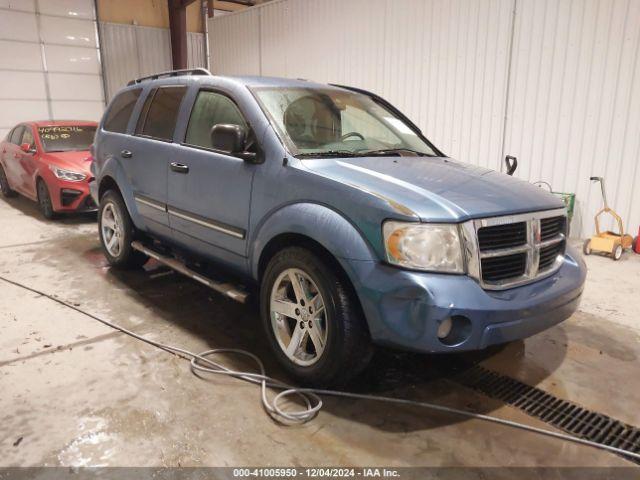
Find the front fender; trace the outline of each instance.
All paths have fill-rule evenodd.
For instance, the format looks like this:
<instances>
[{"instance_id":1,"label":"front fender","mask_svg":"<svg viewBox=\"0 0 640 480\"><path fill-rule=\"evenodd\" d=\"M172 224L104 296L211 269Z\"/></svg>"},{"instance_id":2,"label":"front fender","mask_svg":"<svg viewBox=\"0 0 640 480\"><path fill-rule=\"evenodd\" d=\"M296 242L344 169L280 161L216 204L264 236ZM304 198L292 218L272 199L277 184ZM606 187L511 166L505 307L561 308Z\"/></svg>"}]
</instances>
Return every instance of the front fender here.
<instances>
[{"instance_id":1,"label":"front fender","mask_svg":"<svg viewBox=\"0 0 640 480\"><path fill-rule=\"evenodd\" d=\"M371 246L357 228L341 214L323 205L312 203L296 203L284 207L271 214L257 227L253 236L249 253L251 273L256 280L259 275L259 263L260 257L266 245L275 237L282 234L297 234L306 236L316 241L333 254L342 264L344 260L367 261L375 260L376 256Z\"/></svg>"}]
</instances>

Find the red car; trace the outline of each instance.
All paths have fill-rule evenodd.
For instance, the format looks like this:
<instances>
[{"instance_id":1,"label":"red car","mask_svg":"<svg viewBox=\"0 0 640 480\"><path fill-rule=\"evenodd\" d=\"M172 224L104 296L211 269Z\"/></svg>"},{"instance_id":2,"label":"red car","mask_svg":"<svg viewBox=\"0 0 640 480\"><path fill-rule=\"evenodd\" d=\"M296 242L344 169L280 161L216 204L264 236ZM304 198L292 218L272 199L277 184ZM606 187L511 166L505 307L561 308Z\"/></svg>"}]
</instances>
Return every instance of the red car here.
<instances>
[{"instance_id":1,"label":"red car","mask_svg":"<svg viewBox=\"0 0 640 480\"><path fill-rule=\"evenodd\" d=\"M89 183L92 179L90 170L91 160L89 148L93 141L97 126L96 122L70 121L42 121L21 123L11 130L0 146L0 189L5 198L19 193L38 202L43 215L47 218L53 218L57 212L95 211L97 207L89 194Z\"/></svg>"}]
</instances>

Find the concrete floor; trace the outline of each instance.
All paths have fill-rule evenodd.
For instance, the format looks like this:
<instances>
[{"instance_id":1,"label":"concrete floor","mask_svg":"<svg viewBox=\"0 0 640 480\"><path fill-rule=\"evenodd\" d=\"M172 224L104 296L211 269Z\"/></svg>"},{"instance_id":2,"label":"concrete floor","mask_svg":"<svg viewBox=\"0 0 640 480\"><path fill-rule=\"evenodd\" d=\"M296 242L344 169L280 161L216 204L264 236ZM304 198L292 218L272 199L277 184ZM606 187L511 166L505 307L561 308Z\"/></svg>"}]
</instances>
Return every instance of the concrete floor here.
<instances>
[{"instance_id":1,"label":"concrete floor","mask_svg":"<svg viewBox=\"0 0 640 480\"><path fill-rule=\"evenodd\" d=\"M197 379L191 374L186 362L135 340L38 295L0 281L0 466L82 465L153 466L324 465L347 466L630 466L624 459L608 453L486 423L410 408L391 407L364 401L327 399L325 408L314 421L300 427L279 427L261 409L258 388L229 378ZM0 274L46 291L151 337L197 351L219 347L250 348L264 359L270 374L282 376L268 352L255 309L233 303L180 276L152 266L146 271L123 273L109 270L99 248L94 215L45 222L30 201L21 198L0 201ZM590 271L582 308L570 320L544 333L487 354L482 365L634 425L640 424L640 378L638 374L640 289L640 256L629 253L619 262L593 255L587 259ZM434 401L547 428L551 428L513 408L472 392L450 380L445 371L449 358L381 352L355 388L362 391ZM236 369L244 366L237 358L227 360Z\"/></svg>"}]
</instances>

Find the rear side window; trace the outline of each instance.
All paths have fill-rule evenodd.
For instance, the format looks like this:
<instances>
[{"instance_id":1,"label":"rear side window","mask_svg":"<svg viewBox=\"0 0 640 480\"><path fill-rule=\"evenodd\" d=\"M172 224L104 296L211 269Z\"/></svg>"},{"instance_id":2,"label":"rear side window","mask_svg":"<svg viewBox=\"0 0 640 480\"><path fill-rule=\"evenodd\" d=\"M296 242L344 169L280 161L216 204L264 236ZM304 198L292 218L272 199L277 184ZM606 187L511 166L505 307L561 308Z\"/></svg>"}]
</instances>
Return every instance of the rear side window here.
<instances>
[{"instance_id":1,"label":"rear side window","mask_svg":"<svg viewBox=\"0 0 640 480\"><path fill-rule=\"evenodd\" d=\"M162 140L170 141L172 140L180 105L183 97L186 91L186 87L182 86L168 86L158 88L149 94L144 106L136 128L136 134Z\"/></svg>"},{"instance_id":2,"label":"rear side window","mask_svg":"<svg viewBox=\"0 0 640 480\"><path fill-rule=\"evenodd\" d=\"M112 102L106 117L104 124L104 129L108 131L120 133L125 133L130 118L135 105L141 93L142 89L134 89L125 91L116 96Z\"/></svg>"},{"instance_id":3,"label":"rear side window","mask_svg":"<svg viewBox=\"0 0 640 480\"><path fill-rule=\"evenodd\" d=\"M218 124L231 124L246 127L246 123L238 108L232 100L224 95L209 91L200 91L194 104L190 118L185 140L185 144L210 148L212 147L210 135L211 128Z\"/></svg>"},{"instance_id":4,"label":"rear side window","mask_svg":"<svg viewBox=\"0 0 640 480\"><path fill-rule=\"evenodd\" d=\"M20 143L22 135L24 128L23 126L19 126L15 128L14 129L11 135L10 141L11 143L16 145L20 145Z\"/></svg>"}]
</instances>

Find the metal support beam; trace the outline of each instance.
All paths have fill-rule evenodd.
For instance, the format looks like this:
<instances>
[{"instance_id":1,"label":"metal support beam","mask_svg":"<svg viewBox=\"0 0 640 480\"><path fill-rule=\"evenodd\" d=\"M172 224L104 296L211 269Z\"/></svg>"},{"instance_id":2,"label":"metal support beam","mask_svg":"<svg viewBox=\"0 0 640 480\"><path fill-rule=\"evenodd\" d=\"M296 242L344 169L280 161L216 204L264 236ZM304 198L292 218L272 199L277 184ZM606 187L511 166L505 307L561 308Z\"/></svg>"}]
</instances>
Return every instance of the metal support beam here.
<instances>
[{"instance_id":1,"label":"metal support beam","mask_svg":"<svg viewBox=\"0 0 640 480\"><path fill-rule=\"evenodd\" d=\"M168 0L169 19L173 70L186 69L188 64L187 36L186 15L186 7L194 0Z\"/></svg>"}]
</instances>

